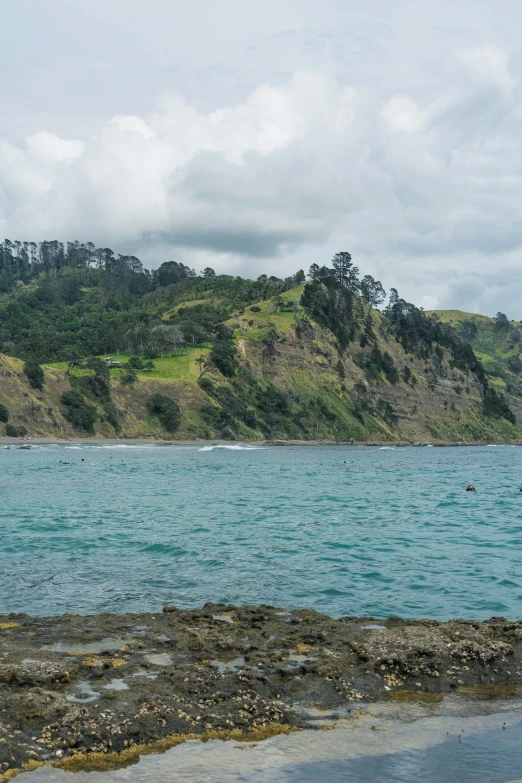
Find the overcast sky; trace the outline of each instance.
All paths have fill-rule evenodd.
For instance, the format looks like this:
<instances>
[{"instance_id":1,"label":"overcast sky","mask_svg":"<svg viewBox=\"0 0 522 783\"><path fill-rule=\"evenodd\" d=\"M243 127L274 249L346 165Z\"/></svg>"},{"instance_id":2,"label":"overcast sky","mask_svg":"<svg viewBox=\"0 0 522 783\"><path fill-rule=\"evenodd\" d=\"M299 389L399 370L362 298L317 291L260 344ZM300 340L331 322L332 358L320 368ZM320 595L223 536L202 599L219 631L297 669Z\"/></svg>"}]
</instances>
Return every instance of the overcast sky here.
<instances>
[{"instance_id":1,"label":"overcast sky","mask_svg":"<svg viewBox=\"0 0 522 783\"><path fill-rule=\"evenodd\" d=\"M284 276L313 263L327 263L336 250L350 250L358 266L418 305L495 314L498 309L522 320L522 177L521 6L516 0L265 0L261 3L237 0L18 0L4 3L0 14L0 234L13 240L76 239L139 255L149 268L173 258L199 270L208 265L220 272L256 277L263 272Z\"/></svg>"}]
</instances>

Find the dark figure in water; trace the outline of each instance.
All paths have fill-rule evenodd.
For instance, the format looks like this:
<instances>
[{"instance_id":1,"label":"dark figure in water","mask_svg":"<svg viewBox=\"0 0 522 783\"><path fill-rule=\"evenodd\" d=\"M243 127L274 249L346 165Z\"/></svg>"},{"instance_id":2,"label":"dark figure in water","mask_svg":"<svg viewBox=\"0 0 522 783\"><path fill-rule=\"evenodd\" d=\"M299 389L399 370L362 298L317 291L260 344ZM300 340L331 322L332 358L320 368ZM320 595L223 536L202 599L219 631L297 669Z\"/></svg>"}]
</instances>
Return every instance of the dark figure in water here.
<instances>
[{"instance_id":1,"label":"dark figure in water","mask_svg":"<svg viewBox=\"0 0 522 783\"><path fill-rule=\"evenodd\" d=\"M468 492L474 492L476 491L474 486L470 485L466 488L467 493Z\"/></svg>"}]
</instances>

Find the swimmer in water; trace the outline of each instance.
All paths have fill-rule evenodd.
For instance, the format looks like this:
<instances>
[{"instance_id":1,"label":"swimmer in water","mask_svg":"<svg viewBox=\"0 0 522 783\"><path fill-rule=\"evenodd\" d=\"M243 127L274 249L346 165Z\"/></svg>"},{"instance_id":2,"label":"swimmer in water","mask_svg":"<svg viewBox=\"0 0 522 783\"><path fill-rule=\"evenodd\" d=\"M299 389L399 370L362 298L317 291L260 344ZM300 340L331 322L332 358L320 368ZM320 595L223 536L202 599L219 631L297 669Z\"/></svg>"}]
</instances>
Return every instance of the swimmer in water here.
<instances>
[{"instance_id":1,"label":"swimmer in water","mask_svg":"<svg viewBox=\"0 0 522 783\"><path fill-rule=\"evenodd\" d=\"M466 488L467 493L468 492L474 492L476 491L474 486L470 485Z\"/></svg>"}]
</instances>

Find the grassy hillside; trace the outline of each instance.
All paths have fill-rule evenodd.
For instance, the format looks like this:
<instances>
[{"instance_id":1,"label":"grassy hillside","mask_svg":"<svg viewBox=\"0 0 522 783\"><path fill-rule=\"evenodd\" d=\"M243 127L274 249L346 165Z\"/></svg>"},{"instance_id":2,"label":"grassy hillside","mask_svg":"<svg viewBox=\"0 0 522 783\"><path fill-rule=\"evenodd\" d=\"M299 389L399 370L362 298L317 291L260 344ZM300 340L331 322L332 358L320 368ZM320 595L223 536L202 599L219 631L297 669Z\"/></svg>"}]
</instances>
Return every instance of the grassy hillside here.
<instances>
[{"instance_id":1,"label":"grassy hillside","mask_svg":"<svg viewBox=\"0 0 522 783\"><path fill-rule=\"evenodd\" d=\"M431 358L414 357L388 332L382 315L372 312L377 347L390 355L399 378L393 384L383 375L368 374L361 357L370 353L361 350L360 341L340 352L336 337L312 320L304 331L300 327L305 312L299 302L303 286L286 291L282 303L276 297L232 313L226 323L234 334L230 341L237 351L237 373L232 377L225 377L214 364L205 369L213 348L202 346L188 348L178 355L154 358L152 370L137 370L135 382L124 385L125 367L110 369L111 400L121 415L120 430L107 421L104 406L91 395L88 399L97 408L98 418L93 428L97 435L178 439L226 437L253 440L265 438L318 439L355 439L359 441L427 441L431 442L514 441L522 440L522 428L503 419L484 416L481 384L472 373L451 366L451 358L446 350L435 366ZM92 371L82 366L74 367L68 376L66 362L44 365L45 379L43 391L31 389L21 361L0 354L0 402L10 410L10 423L25 426L30 434L69 437L88 434L70 425L60 400L63 392L92 375ZM177 401L181 409L181 423L174 434L164 429L156 416L149 414L146 401L157 391ZM277 414L263 412L262 399L268 399ZM268 332L276 334L270 350L265 340ZM124 365L130 358L126 355L110 355ZM250 417L240 410L242 405L252 413ZM408 381L404 380L406 366L411 374Z\"/></svg>"},{"instance_id":2,"label":"grassy hillside","mask_svg":"<svg viewBox=\"0 0 522 783\"><path fill-rule=\"evenodd\" d=\"M196 377L190 373L191 364L186 357L175 357L160 363L157 374L152 377L139 373L137 381L130 387L121 385L119 378L121 371L111 370L111 388L113 404L122 414L121 429L115 429L106 419L103 406L94 399L88 401L96 407L99 417L95 424L94 433L85 432L71 425L65 416L65 409L61 402L62 393L69 389L76 379L90 375L87 370L74 369L68 377L64 366L44 366L45 378L43 390L31 389L23 370L23 362L0 354L0 402L9 410L9 423L27 428L28 433L35 436L84 437L94 434L109 437L147 437L170 438L171 434L162 429L158 419L147 411L146 400L157 391L179 401L182 411L182 423L176 437L197 438L211 437L213 432L198 419L197 411L206 400L206 396L196 383Z\"/></svg>"},{"instance_id":3,"label":"grassy hillside","mask_svg":"<svg viewBox=\"0 0 522 783\"><path fill-rule=\"evenodd\" d=\"M70 437L99 435L124 437L265 439L470 442L488 440L522 441L522 393L518 391L520 330L517 325L462 313L440 313L430 317L403 300L393 288L386 307L382 285L366 274L362 280L348 253L335 254L331 267L312 265L307 283L303 271L283 279L261 275L255 281L218 274L207 268L199 275L182 264L167 261L151 274L133 257L119 256L93 245L42 243L25 255L24 242L0 244L0 431ZM109 369L102 360L110 356L120 364ZM43 386L37 379L43 367Z\"/></svg>"}]
</instances>

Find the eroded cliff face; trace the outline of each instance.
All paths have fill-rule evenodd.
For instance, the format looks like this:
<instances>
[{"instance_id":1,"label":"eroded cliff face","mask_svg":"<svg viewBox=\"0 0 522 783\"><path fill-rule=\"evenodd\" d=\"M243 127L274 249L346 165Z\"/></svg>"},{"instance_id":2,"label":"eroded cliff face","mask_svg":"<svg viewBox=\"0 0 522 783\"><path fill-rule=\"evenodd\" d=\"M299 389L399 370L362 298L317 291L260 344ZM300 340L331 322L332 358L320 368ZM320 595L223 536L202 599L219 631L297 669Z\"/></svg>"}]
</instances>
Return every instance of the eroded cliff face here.
<instances>
[{"instance_id":1,"label":"eroded cliff face","mask_svg":"<svg viewBox=\"0 0 522 783\"><path fill-rule=\"evenodd\" d=\"M399 378L396 383L390 383L383 374L372 381L360 366L361 356L369 354L369 349L363 351L358 343L352 344L341 355L337 349L335 338L316 324L308 334L298 337L293 327L275 344L273 353L268 355L261 342L242 338L241 353L243 361L277 385L296 390L305 389L322 393L326 389L337 397L342 414L353 417L354 432L366 440L427 441L464 442L500 438L510 440L522 440L522 429L504 420L485 417L482 410L483 386L474 374L451 367L447 352L439 359L422 360L406 353L400 344L390 335L378 334L378 347L389 353L397 369ZM409 383L403 380L406 366L412 371ZM387 416L384 411L384 402L392 406ZM334 421L329 434L335 438L336 430ZM360 417L354 415L354 411L360 410Z\"/></svg>"},{"instance_id":2,"label":"eroded cliff face","mask_svg":"<svg viewBox=\"0 0 522 783\"><path fill-rule=\"evenodd\" d=\"M9 423L18 426L25 426L31 434L37 436L50 435L57 436L70 431L70 427L63 415L60 397L70 386L67 376L60 371L46 368L45 375L45 382L43 391L31 388L23 370L23 361L0 354L0 402L9 410Z\"/></svg>"},{"instance_id":3,"label":"eroded cliff face","mask_svg":"<svg viewBox=\"0 0 522 783\"><path fill-rule=\"evenodd\" d=\"M202 351L197 348L190 350L185 378L164 378L156 370L140 374L132 385L121 384L120 370L111 370L111 399L120 414L120 427L118 431L107 421L102 405L90 397L89 402L96 405L99 415L92 434L107 437L189 439L224 437L251 440L271 439L339 440L413 442L445 442L522 441L522 428L501 418L486 417L483 412L483 386L474 373L453 367L448 352L440 351L426 359L407 354L399 343L385 330L375 312L376 346L390 356L396 370L395 382L391 382L384 372L369 374L364 364L372 348L353 341L342 354L333 335L313 322L304 332L294 322L278 330L275 340L268 347L259 329L243 328L236 342L239 365L262 385L271 384L287 393L289 404L305 404L317 410L315 418L294 417L292 428L285 429L284 417L270 433L254 421L251 425L231 417L232 424L225 431L217 426L211 413L230 404L198 384L200 369L196 361ZM66 418L60 395L72 385L66 371L46 366L43 391L31 389L21 361L0 354L0 402L8 408L12 425L26 427L30 435L71 438L90 435L73 427ZM146 408L147 397L157 392L171 397L179 403L182 413L181 423L175 434L166 432ZM231 379L225 377L214 367L203 374L215 389L229 389L231 395L237 394Z\"/></svg>"},{"instance_id":4,"label":"eroded cliff face","mask_svg":"<svg viewBox=\"0 0 522 783\"><path fill-rule=\"evenodd\" d=\"M25 426L30 435L44 437L88 437L90 433L74 428L65 416L65 409L60 400L63 392L71 388L71 381L66 372L44 366L45 376L43 390L32 389L23 371L23 361L0 354L0 402L9 409L9 422L17 426ZM122 386L117 377L112 377L111 382L111 396L116 407L121 413L121 430L117 431L105 420L102 406L98 405L100 417L94 427L94 435L110 437L170 437L168 433L163 433L157 421L147 413L146 400L153 393L160 392L179 401L185 414L185 425L189 427L192 416L205 403L206 395L194 381L170 381L153 377L144 379L140 377L132 387ZM177 436L195 437L194 433L181 429ZM90 404L96 404L96 400L89 399Z\"/></svg>"}]
</instances>

